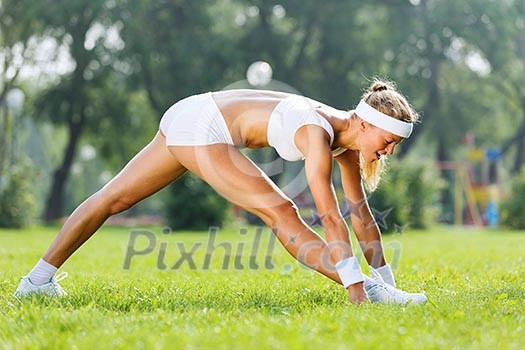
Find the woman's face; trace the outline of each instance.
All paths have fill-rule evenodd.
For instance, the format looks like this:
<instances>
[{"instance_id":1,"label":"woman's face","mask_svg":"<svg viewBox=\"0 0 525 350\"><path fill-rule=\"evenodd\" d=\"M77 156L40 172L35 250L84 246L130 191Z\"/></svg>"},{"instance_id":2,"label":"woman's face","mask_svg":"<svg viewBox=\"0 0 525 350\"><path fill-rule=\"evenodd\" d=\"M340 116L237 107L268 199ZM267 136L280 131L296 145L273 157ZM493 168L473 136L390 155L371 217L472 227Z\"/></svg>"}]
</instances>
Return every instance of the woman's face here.
<instances>
[{"instance_id":1,"label":"woman's face","mask_svg":"<svg viewBox=\"0 0 525 350\"><path fill-rule=\"evenodd\" d=\"M394 151L395 147L403 140L403 138L382 129L374 126L365 122L367 127L364 127L360 135L360 145L359 149L366 162L373 162L379 160L381 156L386 154L391 155Z\"/></svg>"}]
</instances>

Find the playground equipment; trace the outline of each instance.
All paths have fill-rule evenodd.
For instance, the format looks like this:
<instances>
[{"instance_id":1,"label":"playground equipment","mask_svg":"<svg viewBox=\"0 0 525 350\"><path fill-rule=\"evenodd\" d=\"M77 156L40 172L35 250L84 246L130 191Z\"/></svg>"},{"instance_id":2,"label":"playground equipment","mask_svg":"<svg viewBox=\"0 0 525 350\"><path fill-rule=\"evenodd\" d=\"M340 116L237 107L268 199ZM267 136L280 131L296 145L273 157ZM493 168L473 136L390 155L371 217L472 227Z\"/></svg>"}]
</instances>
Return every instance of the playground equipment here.
<instances>
[{"instance_id":1,"label":"playground equipment","mask_svg":"<svg viewBox=\"0 0 525 350\"><path fill-rule=\"evenodd\" d=\"M501 172L502 168L501 160L502 156L501 151L494 149L488 149L476 148L472 146L472 142L469 142L466 154L464 161L451 161L439 162L438 166L445 178L448 179L449 187L449 193L454 193L447 201L452 204L453 220L454 225L467 225L496 227L498 225L499 217L498 207L502 190Z\"/></svg>"}]
</instances>

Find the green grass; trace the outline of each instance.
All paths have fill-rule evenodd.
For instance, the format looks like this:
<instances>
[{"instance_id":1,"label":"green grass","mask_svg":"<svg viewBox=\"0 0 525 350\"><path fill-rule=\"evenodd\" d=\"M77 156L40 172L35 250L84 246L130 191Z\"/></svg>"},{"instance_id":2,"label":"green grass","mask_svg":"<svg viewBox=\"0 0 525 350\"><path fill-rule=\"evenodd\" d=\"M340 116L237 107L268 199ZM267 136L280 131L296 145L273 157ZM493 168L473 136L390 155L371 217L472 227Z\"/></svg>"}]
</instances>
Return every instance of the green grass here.
<instances>
[{"instance_id":1,"label":"green grass","mask_svg":"<svg viewBox=\"0 0 525 350\"><path fill-rule=\"evenodd\" d=\"M438 228L428 232L409 231L402 235L391 235L384 238L390 261L400 260L396 273L399 287L409 291L424 291L432 302L424 306L349 305L344 289L321 276L298 267L277 242L272 259L275 269L250 270L247 266L255 228L243 236L234 230L221 231L216 239L231 242L234 256L239 244L244 245L242 260L245 269L221 269L224 249L215 251L210 269L203 271L204 246L197 250L194 260L198 268L192 271L186 261L178 270L169 270L181 256L175 242L183 243L187 252L195 243L207 241L206 233L175 233L164 235L155 227L157 244L150 255L133 257L129 270L122 269L130 235L128 229L105 227L62 267L71 275L61 283L70 295L62 299L34 298L22 301L12 297L20 276L28 272L55 237L56 229L38 228L21 231L0 230L0 348L108 349L113 348L252 349L310 348L341 349L521 349L525 342L525 275L525 233ZM262 266L270 234L266 228L256 261ZM164 271L157 267L161 241L166 245L165 256L161 261L166 267ZM135 250L145 249L149 243L145 237L136 240Z\"/></svg>"}]
</instances>

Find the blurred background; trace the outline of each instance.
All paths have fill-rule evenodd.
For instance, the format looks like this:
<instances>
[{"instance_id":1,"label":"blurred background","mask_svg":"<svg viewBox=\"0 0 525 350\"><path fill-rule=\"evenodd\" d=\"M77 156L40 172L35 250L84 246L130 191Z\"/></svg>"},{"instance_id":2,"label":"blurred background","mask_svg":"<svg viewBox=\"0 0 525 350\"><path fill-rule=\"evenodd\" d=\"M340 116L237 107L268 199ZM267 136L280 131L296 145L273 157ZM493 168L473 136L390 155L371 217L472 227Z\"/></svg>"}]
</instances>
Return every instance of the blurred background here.
<instances>
[{"instance_id":1,"label":"blurred background","mask_svg":"<svg viewBox=\"0 0 525 350\"><path fill-rule=\"evenodd\" d=\"M404 142L390 161L390 170L381 187L369 197L375 216L384 232L401 232L405 227L424 228L436 223L479 226L525 228L525 175L521 172L525 159L525 0L368 0L328 0L320 1L298 0L198 0L0 0L0 227L16 227L59 222L86 198L106 183L154 136L163 112L179 99L196 93L240 87L294 91L341 109L352 109L374 76L394 80L422 117L412 137ZM139 225L168 225L173 228L205 229L210 225L257 221L227 204L207 186L192 176L187 176L123 214L110 219L112 224ZM248 152L298 203L304 216L309 218L313 210L300 165L279 161L272 150ZM334 177L342 208L346 208L336 172Z\"/></svg>"}]
</instances>

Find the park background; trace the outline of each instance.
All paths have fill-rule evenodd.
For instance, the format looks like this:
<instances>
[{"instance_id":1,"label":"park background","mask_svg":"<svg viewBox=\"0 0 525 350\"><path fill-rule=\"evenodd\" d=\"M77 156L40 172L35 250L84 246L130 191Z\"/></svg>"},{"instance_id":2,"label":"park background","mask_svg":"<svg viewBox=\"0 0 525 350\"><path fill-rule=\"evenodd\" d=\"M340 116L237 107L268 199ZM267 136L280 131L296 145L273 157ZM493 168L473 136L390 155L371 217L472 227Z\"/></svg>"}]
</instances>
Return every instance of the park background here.
<instances>
[{"instance_id":1,"label":"park background","mask_svg":"<svg viewBox=\"0 0 525 350\"><path fill-rule=\"evenodd\" d=\"M523 341L523 286L522 231L525 227L525 175L522 171L525 158L525 0L381 0L361 1L135 0L1 0L0 5L0 223L0 285L4 316L18 321L1 330L6 346L88 347L97 340L79 330L83 321L98 338L116 347L156 344L146 323L156 318L161 328L160 343L231 348L241 344L302 347L321 346L331 341L336 348L345 348L344 334L357 346L380 345L386 340L395 347L488 347L517 348ZM179 239L186 242L204 238L184 230L206 232L211 225L224 228L223 240L242 241L238 227L252 228L261 222L225 202L206 185L189 175L107 223L103 236L93 238L67 268L85 278L69 285L75 294L63 305L58 302L24 305L9 299L20 275L30 269L53 238L65 217L82 201L106 183L154 136L164 110L181 98L201 92L237 88L275 89L299 93L341 109L352 109L375 76L393 80L421 115L421 123L390 159L389 171L379 189L368 197L387 243L403 242L403 257L398 275L408 289L426 291L434 305L425 310L366 308L349 316L341 305L345 296L321 278L305 274L305 270L282 270L291 263L282 251L276 255L281 273L261 272L261 277L225 271L222 279L186 270L199 281L211 280L218 288L183 277L163 274L152 260L123 273L122 267L129 229L147 227L162 238L167 228L180 233ZM297 201L307 222L317 223L300 164L278 161L274 150L245 152ZM343 332L333 317L360 324L359 331L367 335L364 324L375 317L388 318L387 332L367 338L347 329ZM247 72L254 62L264 62L271 67L271 81L247 80ZM45 325L37 320L51 306L52 327L62 336L46 341ZM174 322L187 331L181 339L168 336ZM255 341L242 338L245 329L267 335ZM285 318L290 337L275 336ZM254 325L241 325L240 319L254 316ZM133 337L126 337L128 322L135 325ZM265 63L254 72L268 78ZM114 333L95 327L95 323L114 328ZM340 189L337 168L334 175L335 188ZM99 292L96 281L110 286ZM252 290L246 280L263 287ZM169 288L175 285L189 285L188 289ZM101 253L92 242L105 246ZM228 334L226 325L233 325L234 332ZM130 275L141 281L129 284ZM414 335L419 326L426 334ZM346 207L340 191L341 209ZM168 320L173 313L184 316ZM226 298L212 299L222 292ZM116 245L119 251L105 250Z\"/></svg>"}]
</instances>

